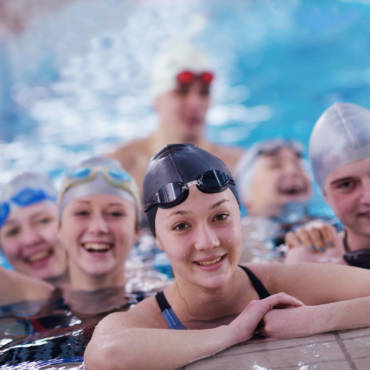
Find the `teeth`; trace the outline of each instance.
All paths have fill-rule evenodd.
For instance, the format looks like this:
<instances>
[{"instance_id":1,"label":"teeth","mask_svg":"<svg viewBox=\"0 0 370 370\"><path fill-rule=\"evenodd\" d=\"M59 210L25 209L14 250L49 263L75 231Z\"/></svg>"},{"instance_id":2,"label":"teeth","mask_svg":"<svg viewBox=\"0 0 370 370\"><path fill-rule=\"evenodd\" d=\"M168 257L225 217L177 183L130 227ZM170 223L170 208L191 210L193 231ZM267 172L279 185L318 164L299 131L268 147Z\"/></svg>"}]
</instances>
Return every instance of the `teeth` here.
<instances>
[{"instance_id":1,"label":"teeth","mask_svg":"<svg viewBox=\"0 0 370 370\"><path fill-rule=\"evenodd\" d=\"M217 263L221 260L222 257L219 257L213 260L209 261L198 262L199 265L207 266L210 265Z\"/></svg>"},{"instance_id":2,"label":"teeth","mask_svg":"<svg viewBox=\"0 0 370 370\"><path fill-rule=\"evenodd\" d=\"M42 251L28 257L28 261L32 263L37 262L47 257L50 253L49 251Z\"/></svg>"},{"instance_id":3,"label":"teeth","mask_svg":"<svg viewBox=\"0 0 370 370\"><path fill-rule=\"evenodd\" d=\"M97 251L101 252L102 251L106 251L110 249L110 245L105 243L86 243L84 246L86 250L91 251Z\"/></svg>"}]
</instances>

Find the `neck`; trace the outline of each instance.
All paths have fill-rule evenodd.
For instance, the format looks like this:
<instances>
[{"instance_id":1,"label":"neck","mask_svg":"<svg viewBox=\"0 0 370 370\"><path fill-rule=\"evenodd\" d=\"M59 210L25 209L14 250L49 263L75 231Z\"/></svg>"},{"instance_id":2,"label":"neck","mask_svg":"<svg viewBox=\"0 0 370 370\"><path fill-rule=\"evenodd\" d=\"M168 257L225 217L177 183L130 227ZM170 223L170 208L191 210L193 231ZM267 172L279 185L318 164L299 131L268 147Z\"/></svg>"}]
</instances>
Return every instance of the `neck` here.
<instances>
[{"instance_id":1,"label":"neck","mask_svg":"<svg viewBox=\"0 0 370 370\"><path fill-rule=\"evenodd\" d=\"M172 302L175 312L186 321L207 321L216 319L228 315L237 314L243 309L246 304L240 297L243 296L248 300L248 294L242 293L246 287L246 279L243 279L245 275L241 269L237 268L231 277L228 283L217 289L209 289L195 285L176 277L175 284L170 287L168 291L168 297Z\"/></svg>"},{"instance_id":2,"label":"neck","mask_svg":"<svg viewBox=\"0 0 370 370\"><path fill-rule=\"evenodd\" d=\"M203 133L186 136L187 135L180 135L179 133L173 132L166 127L167 125L163 125L162 129L161 124L157 131L156 131L150 136L150 140L151 152L155 153L161 149L164 145L171 143L186 143L195 145L204 149L208 151L210 144L204 137Z\"/></svg>"},{"instance_id":3,"label":"neck","mask_svg":"<svg viewBox=\"0 0 370 370\"><path fill-rule=\"evenodd\" d=\"M107 274L95 275L88 274L77 267L70 266L71 290L95 291L100 289L116 287L120 287L125 285L125 272L123 266Z\"/></svg>"},{"instance_id":4,"label":"neck","mask_svg":"<svg viewBox=\"0 0 370 370\"><path fill-rule=\"evenodd\" d=\"M124 286L119 287L110 287L92 291L80 290L73 290L68 293L67 300L69 305L74 312L87 315L97 315L103 313L111 312L120 309L129 308L129 300L126 294Z\"/></svg>"},{"instance_id":5,"label":"neck","mask_svg":"<svg viewBox=\"0 0 370 370\"><path fill-rule=\"evenodd\" d=\"M58 276L50 278L45 279L45 281L46 281L54 286L64 289L68 288L70 285L70 280L68 268L64 273Z\"/></svg>"},{"instance_id":6,"label":"neck","mask_svg":"<svg viewBox=\"0 0 370 370\"><path fill-rule=\"evenodd\" d=\"M347 229L346 232L347 236L345 236L343 241L345 249L346 249L346 247L345 243L346 241L348 251L354 251L364 249L370 249L370 236L366 235L361 235L352 231L353 230Z\"/></svg>"}]
</instances>

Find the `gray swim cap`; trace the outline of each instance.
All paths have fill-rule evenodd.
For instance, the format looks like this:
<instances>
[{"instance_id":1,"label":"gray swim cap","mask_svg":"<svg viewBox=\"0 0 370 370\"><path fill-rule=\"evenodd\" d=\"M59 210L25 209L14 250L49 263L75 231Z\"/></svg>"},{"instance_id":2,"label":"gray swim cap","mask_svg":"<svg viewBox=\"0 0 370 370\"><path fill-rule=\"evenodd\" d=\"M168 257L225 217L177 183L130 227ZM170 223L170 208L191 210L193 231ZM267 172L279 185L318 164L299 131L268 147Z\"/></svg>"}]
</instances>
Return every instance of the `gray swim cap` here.
<instances>
[{"instance_id":1,"label":"gray swim cap","mask_svg":"<svg viewBox=\"0 0 370 370\"><path fill-rule=\"evenodd\" d=\"M69 170L63 180L58 202L59 206L59 221L61 220L62 214L64 209L69 202L75 199L92 195L113 195L127 199L135 205L137 222L139 224L140 206L140 198L137 186L133 179L121 166L119 161L111 158L100 156L96 156L83 161Z\"/></svg>"},{"instance_id":2,"label":"gray swim cap","mask_svg":"<svg viewBox=\"0 0 370 370\"><path fill-rule=\"evenodd\" d=\"M323 190L326 178L335 169L346 164L366 158L370 156L370 111L358 105L350 103L335 103L322 114L316 123L311 134L309 145L309 155L315 179L322 190Z\"/></svg>"},{"instance_id":3,"label":"gray swim cap","mask_svg":"<svg viewBox=\"0 0 370 370\"><path fill-rule=\"evenodd\" d=\"M287 139L281 138L275 138L277 139L266 140L256 143L248 149L244 155L240 159L237 164L235 171L235 180L238 193L242 200L249 185L253 174L254 166L258 158L262 155L268 155L273 154L283 148L288 148L294 151L299 157L303 157L304 149L302 145L299 142Z\"/></svg>"},{"instance_id":4,"label":"gray swim cap","mask_svg":"<svg viewBox=\"0 0 370 370\"><path fill-rule=\"evenodd\" d=\"M45 174L36 172L22 172L0 188L0 228L4 225L10 214L12 209L19 207L25 207L39 202L48 201L56 202L57 196L57 191L49 177Z\"/></svg>"}]
</instances>

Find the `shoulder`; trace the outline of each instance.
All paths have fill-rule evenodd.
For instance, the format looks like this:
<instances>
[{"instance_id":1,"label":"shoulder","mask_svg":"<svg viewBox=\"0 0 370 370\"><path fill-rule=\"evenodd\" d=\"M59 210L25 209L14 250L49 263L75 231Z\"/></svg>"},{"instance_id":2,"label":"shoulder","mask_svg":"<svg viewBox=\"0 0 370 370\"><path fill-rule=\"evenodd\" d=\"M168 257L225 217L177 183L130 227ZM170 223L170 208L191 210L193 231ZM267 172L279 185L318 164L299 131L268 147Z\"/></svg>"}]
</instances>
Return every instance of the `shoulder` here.
<instances>
[{"instance_id":1,"label":"shoulder","mask_svg":"<svg viewBox=\"0 0 370 370\"><path fill-rule=\"evenodd\" d=\"M99 322L97 329L100 334L115 332L115 331L126 328L165 328L166 326L160 310L156 302L155 297L150 297L145 299L129 310L124 312L117 312L107 315L104 319Z\"/></svg>"},{"instance_id":2,"label":"shoulder","mask_svg":"<svg viewBox=\"0 0 370 370\"><path fill-rule=\"evenodd\" d=\"M141 138L135 139L124 144L113 151L106 154L106 156L116 159L120 161L129 161L125 158L136 158L141 156L146 155L148 146L149 137L144 137L146 138Z\"/></svg>"}]
</instances>

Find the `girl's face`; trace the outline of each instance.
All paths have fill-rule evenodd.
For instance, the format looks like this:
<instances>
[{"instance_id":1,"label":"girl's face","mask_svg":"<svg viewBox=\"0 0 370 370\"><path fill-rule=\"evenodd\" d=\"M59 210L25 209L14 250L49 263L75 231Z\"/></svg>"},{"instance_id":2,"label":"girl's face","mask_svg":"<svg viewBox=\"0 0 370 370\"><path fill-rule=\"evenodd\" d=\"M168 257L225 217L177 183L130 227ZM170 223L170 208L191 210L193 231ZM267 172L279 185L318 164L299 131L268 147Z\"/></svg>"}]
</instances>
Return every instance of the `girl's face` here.
<instances>
[{"instance_id":1,"label":"girl's face","mask_svg":"<svg viewBox=\"0 0 370 370\"><path fill-rule=\"evenodd\" d=\"M130 250L137 240L136 215L134 205L128 200L112 195L93 195L79 198L71 201L64 209L59 230L60 240L68 252L71 277L78 275L97 277L113 273L123 273L125 261Z\"/></svg>"},{"instance_id":2,"label":"girl's face","mask_svg":"<svg viewBox=\"0 0 370 370\"><path fill-rule=\"evenodd\" d=\"M156 232L158 246L166 252L177 280L186 280L192 284L212 289L216 289L224 286L228 282L240 259L242 244L242 238L240 210L236 200L230 189L219 193L207 194L200 191L195 186L191 186L188 198L182 203L172 208L166 209L158 208L156 219Z\"/></svg>"},{"instance_id":3,"label":"girl's face","mask_svg":"<svg viewBox=\"0 0 370 370\"><path fill-rule=\"evenodd\" d=\"M325 181L324 192L325 197L328 203L333 209L337 216L348 229L357 234L370 237L370 157L365 159L350 163L342 166L336 169L328 175Z\"/></svg>"},{"instance_id":4,"label":"girl's face","mask_svg":"<svg viewBox=\"0 0 370 370\"><path fill-rule=\"evenodd\" d=\"M0 244L6 257L15 270L42 279L46 279L58 277L66 271L67 263L65 251L58 243L57 238L57 205L51 202L46 201L28 206L16 208L12 210L10 216L4 225L0 230Z\"/></svg>"}]
</instances>

